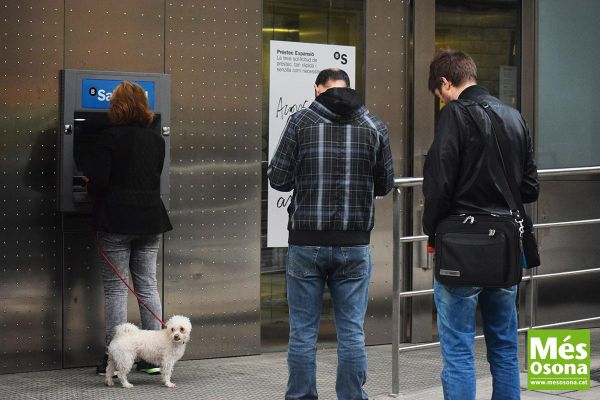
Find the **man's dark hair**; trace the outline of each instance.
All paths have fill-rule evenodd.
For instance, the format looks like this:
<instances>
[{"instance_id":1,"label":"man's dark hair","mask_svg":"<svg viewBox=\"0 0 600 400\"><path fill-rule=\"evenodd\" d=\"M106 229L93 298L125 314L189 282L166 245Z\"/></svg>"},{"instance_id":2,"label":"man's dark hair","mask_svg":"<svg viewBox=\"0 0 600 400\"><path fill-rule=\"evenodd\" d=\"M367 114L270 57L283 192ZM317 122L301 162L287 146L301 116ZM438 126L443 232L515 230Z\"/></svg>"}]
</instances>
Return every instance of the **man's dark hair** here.
<instances>
[{"instance_id":1,"label":"man's dark hair","mask_svg":"<svg viewBox=\"0 0 600 400\"><path fill-rule=\"evenodd\" d=\"M434 57L430 64L428 87L431 92L435 94L435 90L441 88L442 78L443 76L454 85L458 86L467 81L472 80L476 81L477 77L477 69L474 60L467 54L463 52L446 49L438 52Z\"/></svg>"},{"instance_id":2,"label":"man's dark hair","mask_svg":"<svg viewBox=\"0 0 600 400\"><path fill-rule=\"evenodd\" d=\"M348 74L344 70L335 68L330 68L321 71L318 75L315 82L317 86L324 84L331 80L335 81L336 80L344 80L349 88L350 86L350 80Z\"/></svg>"}]
</instances>

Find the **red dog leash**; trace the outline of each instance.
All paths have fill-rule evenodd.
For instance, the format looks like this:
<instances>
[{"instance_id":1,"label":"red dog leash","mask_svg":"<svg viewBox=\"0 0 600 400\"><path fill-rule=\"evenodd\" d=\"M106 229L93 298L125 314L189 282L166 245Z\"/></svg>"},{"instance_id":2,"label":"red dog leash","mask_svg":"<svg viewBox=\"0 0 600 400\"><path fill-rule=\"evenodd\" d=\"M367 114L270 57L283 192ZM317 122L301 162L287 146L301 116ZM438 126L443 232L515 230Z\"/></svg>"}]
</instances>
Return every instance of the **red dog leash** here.
<instances>
[{"instance_id":1,"label":"red dog leash","mask_svg":"<svg viewBox=\"0 0 600 400\"><path fill-rule=\"evenodd\" d=\"M133 295L137 298L138 302L144 306L160 323L162 327L167 327L166 323L151 310L143 301L140 297L117 270L101 247L99 242L96 239L97 248L99 253L105 262L126 286Z\"/></svg>"}]
</instances>

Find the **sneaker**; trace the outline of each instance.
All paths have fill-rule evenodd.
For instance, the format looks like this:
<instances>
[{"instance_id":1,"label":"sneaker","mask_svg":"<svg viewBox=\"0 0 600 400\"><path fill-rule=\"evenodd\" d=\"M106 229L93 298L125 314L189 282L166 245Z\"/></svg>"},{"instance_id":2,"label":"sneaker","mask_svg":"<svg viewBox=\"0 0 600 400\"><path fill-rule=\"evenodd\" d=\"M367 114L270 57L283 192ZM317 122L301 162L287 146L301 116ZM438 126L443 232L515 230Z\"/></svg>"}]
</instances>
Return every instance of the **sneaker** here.
<instances>
[{"instance_id":1,"label":"sneaker","mask_svg":"<svg viewBox=\"0 0 600 400\"><path fill-rule=\"evenodd\" d=\"M146 374L153 375L160 374L160 367L150 363L148 363L142 360L137 363L136 370L138 371L148 373Z\"/></svg>"},{"instance_id":2,"label":"sneaker","mask_svg":"<svg viewBox=\"0 0 600 400\"><path fill-rule=\"evenodd\" d=\"M103 360L101 364L96 367L96 374L99 375L103 376L107 373L106 372L108 361L108 356L106 353L103 358ZM117 377L117 372L115 371L113 375L113 377Z\"/></svg>"}]
</instances>

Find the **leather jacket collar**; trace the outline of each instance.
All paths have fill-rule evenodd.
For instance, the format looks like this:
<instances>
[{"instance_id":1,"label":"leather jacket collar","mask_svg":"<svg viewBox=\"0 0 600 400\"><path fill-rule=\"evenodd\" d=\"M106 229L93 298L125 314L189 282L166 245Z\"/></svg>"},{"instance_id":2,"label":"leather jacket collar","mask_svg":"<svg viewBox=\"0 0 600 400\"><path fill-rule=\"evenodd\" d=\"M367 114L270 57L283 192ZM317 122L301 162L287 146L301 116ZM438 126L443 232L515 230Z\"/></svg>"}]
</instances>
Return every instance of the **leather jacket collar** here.
<instances>
[{"instance_id":1,"label":"leather jacket collar","mask_svg":"<svg viewBox=\"0 0 600 400\"><path fill-rule=\"evenodd\" d=\"M480 96L484 96L485 95L489 96L490 94L488 90L484 87L479 85L473 85L463 90L459 96L459 99L463 99L468 100L477 101Z\"/></svg>"}]
</instances>

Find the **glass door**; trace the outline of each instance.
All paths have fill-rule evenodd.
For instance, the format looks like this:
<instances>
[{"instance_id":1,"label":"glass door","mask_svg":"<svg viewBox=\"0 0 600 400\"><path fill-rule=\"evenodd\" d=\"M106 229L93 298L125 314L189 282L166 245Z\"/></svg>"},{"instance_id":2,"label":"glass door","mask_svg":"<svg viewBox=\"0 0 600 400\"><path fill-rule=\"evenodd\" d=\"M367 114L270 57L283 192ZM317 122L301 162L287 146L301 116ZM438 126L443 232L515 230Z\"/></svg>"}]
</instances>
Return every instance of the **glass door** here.
<instances>
[{"instance_id":1,"label":"glass door","mask_svg":"<svg viewBox=\"0 0 600 400\"><path fill-rule=\"evenodd\" d=\"M364 78L365 0L263 0L263 110L269 110L269 57L271 40L354 46L356 50L356 73L353 85L359 94L364 94ZM263 112L263 119L262 185L261 236L261 336L263 351L274 351L286 349L289 333L285 266L287 254L287 247L267 247L267 193L268 183L266 175L268 155L268 145L269 119L268 112ZM336 338L331 299L326 291L324 299L319 338L319 345L334 345Z\"/></svg>"},{"instance_id":2,"label":"glass door","mask_svg":"<svg viewBox=\"0 0 600 400\"><path fill-rule=\"evenodd\" d=\"M464 51L472 56L477 65L479 84L484 86L496 97L515 108L520 109L521 43L521 0L419 0L413 2L412 34L413 58L411 65L412 97L411 106L412 140L410 157L413 163L412 176L421 176L426 154L432 142L438 114L443 104L428 91L427 82L430 61L436 51L447 48ZM432 321L433 303L432 298L419 297L406 304L413 320L407 316L404 321L409 328L404 339L414 342L432 341L436 334L435 318ZM433 278L432 259L427 255L423 241L413 244L412 255L412 264L406 267L404 274L409 277L413 290L430 289ZM413 192L411 220L405 226L412 226L414 236L422 234L421 220L423 209L422 191L418 188Z\"/></svg>"}]
</instances>

